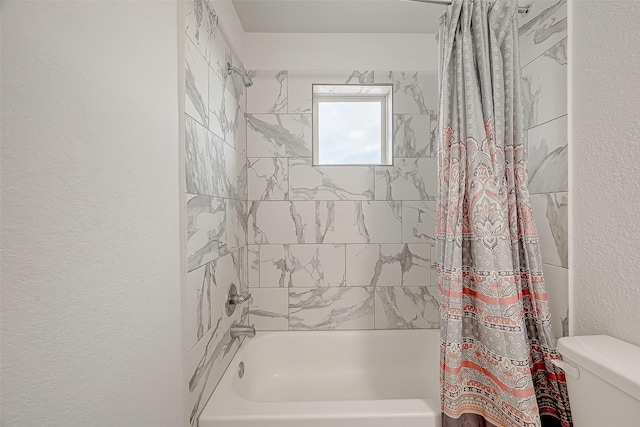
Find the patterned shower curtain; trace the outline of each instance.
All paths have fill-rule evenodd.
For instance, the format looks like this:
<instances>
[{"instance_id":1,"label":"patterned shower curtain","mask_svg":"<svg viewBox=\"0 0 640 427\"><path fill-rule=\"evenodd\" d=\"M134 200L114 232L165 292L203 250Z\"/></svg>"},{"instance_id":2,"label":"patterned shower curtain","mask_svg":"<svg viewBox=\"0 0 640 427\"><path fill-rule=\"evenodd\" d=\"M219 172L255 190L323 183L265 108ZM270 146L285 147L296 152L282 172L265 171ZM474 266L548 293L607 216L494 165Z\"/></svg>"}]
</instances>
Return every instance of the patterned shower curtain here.
<instances>
[{"instance_id":1,"label":"patterned shower curtain","mask_svg":"<svg viewBox=\"0 0 640 427\"><path fill-rule=\"evenodd\" d=\"M441 295L440 308L442 319L441 356L441 388L443 427L535 427L543 425L568 427L572 425L564 373L550 362L558 358L543 278L538 236L533 220L528 191L518 46L517 5L516 0L454 0L442 20L439 37L440 51L440 124L441 138L438 150L439 189L437 215L437 265Z\"/></svg>"}]
</instances>

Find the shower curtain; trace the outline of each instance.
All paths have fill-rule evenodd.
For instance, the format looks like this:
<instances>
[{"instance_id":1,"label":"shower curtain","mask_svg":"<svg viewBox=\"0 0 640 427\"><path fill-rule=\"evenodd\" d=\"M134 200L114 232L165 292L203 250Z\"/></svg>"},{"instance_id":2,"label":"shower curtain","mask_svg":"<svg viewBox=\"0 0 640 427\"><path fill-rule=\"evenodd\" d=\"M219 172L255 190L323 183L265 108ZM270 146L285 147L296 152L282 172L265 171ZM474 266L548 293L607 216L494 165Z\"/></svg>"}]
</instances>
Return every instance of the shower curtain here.
<instances>
[{"instance_id":1,"label":"shower curtain","mask_svg":"<svg viewBox=\"0 0 640 427\"><path fill-rule=\"evenodd\" d=\"M550 362L558 357L550 323L550 315L541 267L539 244L528 193L518 44L517 5L516 0L454 0L442 20L439 37L440 51L440 109L439 124L441 135L438 150L437 265L441 295L440 310L442 319L441 356L441 388L443 427L501 427L572 426L564 373Z\"/></svg>"}]
</instances>

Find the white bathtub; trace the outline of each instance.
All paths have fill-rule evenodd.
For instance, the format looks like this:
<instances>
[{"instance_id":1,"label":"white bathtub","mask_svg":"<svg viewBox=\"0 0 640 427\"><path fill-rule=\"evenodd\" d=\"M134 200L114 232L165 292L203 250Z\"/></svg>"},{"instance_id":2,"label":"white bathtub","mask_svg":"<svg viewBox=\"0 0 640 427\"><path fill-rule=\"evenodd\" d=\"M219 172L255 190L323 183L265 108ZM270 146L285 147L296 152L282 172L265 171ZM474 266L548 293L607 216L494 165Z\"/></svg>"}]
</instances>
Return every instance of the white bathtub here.
<instances>
[{"instance_id":1,"label":"white bathtub","mask_svg":"<svg viewBox=\"0 0 640 427\"><path fill-rule=\"evenodd\" d=\"M440 427L439 378L439 330L403 330L399 331L315 331L259 332L255 338L245 340L201 414L198 427ZM241 379L238 373L240 362L244 362L244 375Z\"/></svg>"}]
</instances>

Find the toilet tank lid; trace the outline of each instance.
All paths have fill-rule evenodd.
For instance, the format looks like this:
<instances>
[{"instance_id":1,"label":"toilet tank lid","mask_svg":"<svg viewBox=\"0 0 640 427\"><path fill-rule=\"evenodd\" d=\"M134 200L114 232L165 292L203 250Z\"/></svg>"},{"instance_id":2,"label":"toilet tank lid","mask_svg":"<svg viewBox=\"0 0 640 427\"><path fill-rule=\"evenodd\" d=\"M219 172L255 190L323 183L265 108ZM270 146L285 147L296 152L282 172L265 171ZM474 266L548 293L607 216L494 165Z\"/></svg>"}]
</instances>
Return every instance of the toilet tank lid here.
<instances>
[{"instance_id":1,"label":"toilet tank lid","mask_svg":"<svg viewBox=\"0 0 640 427\"><path fill-rule=\"evenodd\" d=\"M601 335L562 337L558 342L558 350L564 361L574 364L580 369L585 369L640 401L640 347L628 343L609 336Z\"/></svg>"}]
</instances>

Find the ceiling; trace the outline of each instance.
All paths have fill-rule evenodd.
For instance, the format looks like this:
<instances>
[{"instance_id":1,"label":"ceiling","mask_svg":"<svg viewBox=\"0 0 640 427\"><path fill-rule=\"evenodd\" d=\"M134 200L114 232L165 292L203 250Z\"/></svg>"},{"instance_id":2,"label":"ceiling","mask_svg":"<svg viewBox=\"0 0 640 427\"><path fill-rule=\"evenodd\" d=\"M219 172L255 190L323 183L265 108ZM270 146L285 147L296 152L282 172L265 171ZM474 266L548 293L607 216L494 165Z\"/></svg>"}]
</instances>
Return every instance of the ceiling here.
<instances>
[{"instance_id":1,"label":"ceiling","mask_svg":"<svg viewBox=\"0 0 640 427\"><path fill-rule=\"evenodd\" d=\"M432 34L437 33L439 18L444 10L444 6L404 0L282 0L232 0L245 32L288 33L423 33Z\"/></svg>"}]
</instances>

